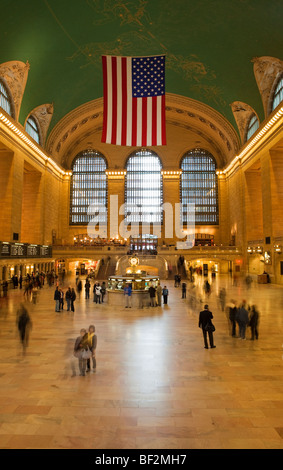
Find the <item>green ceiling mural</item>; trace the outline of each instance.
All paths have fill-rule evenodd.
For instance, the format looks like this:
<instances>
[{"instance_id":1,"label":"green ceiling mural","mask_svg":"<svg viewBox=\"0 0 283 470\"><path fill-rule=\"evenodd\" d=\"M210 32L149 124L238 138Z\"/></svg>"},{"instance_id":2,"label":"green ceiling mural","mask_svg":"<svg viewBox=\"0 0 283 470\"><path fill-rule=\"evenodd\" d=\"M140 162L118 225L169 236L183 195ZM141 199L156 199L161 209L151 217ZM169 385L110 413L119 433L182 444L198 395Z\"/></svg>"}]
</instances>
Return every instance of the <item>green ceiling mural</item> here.
<instances>
[{"instance_id":1,"label":"green ceiling mural","mask_svg":"<svg viewBox=\"0 0 283 470\"><path fill-rule=\"evenodd\" d=\"M0 0L1 15L0 22L0 63L12 60L30 61L30 69L21 111L20 119L23 124L27 114L34 108L44 103L54 102L54 114L51 124L51 128L67 113L85 102L101 97L103 93L101 59L101 54L136 56L166 53L166 91L186 96L204 102L221 113L236 127L229 103L237 100L245 102L254 108L262 120L263 109L253 72L252 58L267 55L283 59L282 23L283 5L282 0L174 0L80 0L14 0Z\"/></svg>"}]
</instances>

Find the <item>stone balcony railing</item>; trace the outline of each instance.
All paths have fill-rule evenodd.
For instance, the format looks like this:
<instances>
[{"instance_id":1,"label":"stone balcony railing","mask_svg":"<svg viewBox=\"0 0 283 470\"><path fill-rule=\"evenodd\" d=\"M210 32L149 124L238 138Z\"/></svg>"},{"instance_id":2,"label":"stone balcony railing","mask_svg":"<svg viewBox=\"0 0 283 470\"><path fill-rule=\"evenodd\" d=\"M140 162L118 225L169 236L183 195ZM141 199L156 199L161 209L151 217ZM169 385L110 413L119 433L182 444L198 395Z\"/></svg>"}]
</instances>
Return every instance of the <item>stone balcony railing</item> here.
<instances>
[{"instance_id":1,"label":"stone balcony railing","mask_svg":"<svg viewBox=\"0 0 283 470\"><path fill-rule=\"evenodd\" d=\"M181 254L189 256L198 254L203 255L241 255L242 251L241 247L216 245L214 246L195 246L189 249L179 249L174 245L169 246L161 246L157 247L157 254L164 255ZM129 250L129 246L109 245L53 245L52 250L53 252L53 256L64 254L78 254L87 255L96 253L105 255L118 254L123 255L127 254ZM140 253L144 255L145 253Z\"/></svg>"}]
</instances>

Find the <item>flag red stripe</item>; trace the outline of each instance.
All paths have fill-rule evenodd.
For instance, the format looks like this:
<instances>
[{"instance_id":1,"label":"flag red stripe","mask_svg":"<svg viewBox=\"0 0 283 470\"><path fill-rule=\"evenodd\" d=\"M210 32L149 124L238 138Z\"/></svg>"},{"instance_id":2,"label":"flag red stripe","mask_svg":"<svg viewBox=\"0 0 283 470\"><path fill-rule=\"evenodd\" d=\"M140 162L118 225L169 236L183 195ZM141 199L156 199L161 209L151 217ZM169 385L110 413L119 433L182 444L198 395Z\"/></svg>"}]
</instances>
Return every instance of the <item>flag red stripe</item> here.
<instances>
[{"instance_id":1,"label":"flag red stripe","mask_svg":"<svg viewBox=\"0 0 283 470\"><path fill-rule=\"evenodd\" d=\"M126 58L122 58L122 120L121 141L121 145L126 145L127 133L127 60Z\"/></svg>"},{"instance_id":2,"label":"flag red stripe","mask_svg":"<svg viewBox=\"0 0 283 470\"><path fill-rule=\"evenodd\" d=\"M165 95L166 94L162 95L162 101L161 114L162 118L161 119L162 137L162 145L166 145L166 127L165 110Z\"/></svg>"},{"instance_id":3,"label":"flag red stripe","mask_svg":"<svg viewBox=\"0 0 283 470\"><path fill-rule=\"evenodd\" d=\"M106 56L102 56L102 60L103 78L103 123L102 138L102 142L106 142L107 122L108 117L107 114L108 99L107 84L107 69Z\"/></svg>"},{"instance_id":4,"label":"flag red stripe","mask_svg":"<svg viewBox=\"0 0 283 470\"><path fill-rule=\"evenodd\" d=\"M142 98L142 146L144 146L148 145L147 142L147 124L148 126L147 119L147 110L148 102L147 98Z\"/></svg>"},{"instance_id":5,"label":"flag red stripe","mask_svg":"<svg viewBox=\"0 0 283 470\"><path fill-rule=\"evenodd\" d=\"M153 146L157 145L157 98L155 95L152 99L152 144Z\"/></svg>"},{"instance_id":6,"label":"flag red stripe","mask_svg":"<svg viewBox=\"0 0 283 470\"><path fill-rule=\"evenodd\" d=\"M132 146L136 146L137 140L137 99L133 98L132 103Z\"/></svg>"},{"instance_id":7,"label":"flag red stripe","mask_svg":"<svg viewBox=\"0 0 283 470\"><path fill-rule=\"evenodd\" d=\"M111 142L112 144L116 144L117 132L117 61L116 57L112 57L112 127Z\"/></svg>"}]
</instances>

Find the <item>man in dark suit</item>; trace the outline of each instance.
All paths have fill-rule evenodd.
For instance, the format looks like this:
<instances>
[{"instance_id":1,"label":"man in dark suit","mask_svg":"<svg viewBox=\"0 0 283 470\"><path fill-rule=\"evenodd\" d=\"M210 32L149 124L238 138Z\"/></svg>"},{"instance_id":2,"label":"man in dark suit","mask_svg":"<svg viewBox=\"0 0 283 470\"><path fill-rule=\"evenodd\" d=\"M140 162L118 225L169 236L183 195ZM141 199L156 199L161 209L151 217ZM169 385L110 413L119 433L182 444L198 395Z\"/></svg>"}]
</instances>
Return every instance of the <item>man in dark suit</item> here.
<instances>
[{"instance_id":1,"label":"man in dark suit","mask_svg":"<svg viewBox=\"0 0 283 470\"><path fill-rule=\"evenodd\" d=\"M207 333L208 333L210 346L211 348L215 348L213 340L213 328L212 321L211 321L213 317L212 312L208 310L208 305L204 305L204 310L200 312L199 317L199 327L202 328L205 348L208 349Z\"/></svg>"}]
</instances>

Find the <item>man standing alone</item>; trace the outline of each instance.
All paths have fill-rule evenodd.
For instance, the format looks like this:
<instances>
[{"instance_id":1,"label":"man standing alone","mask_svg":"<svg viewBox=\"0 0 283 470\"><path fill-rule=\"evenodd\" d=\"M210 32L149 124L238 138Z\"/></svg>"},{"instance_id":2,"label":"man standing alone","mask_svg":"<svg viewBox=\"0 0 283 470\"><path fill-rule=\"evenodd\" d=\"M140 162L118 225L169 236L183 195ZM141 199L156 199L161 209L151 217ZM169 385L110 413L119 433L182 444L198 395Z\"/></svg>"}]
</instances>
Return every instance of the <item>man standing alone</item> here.
<instances>
[{"instance_id":1,"label":"man standing alone","mask_svg":"<svg viewBox=\"0 0 283 470\"><path fill-rule=\"evenodd\" d=\"M132 304L131 306L131 301L132 289L131 284L127 284L124 289L124 294L126 297L126 303L125 308L131 308Z\"/></svg>"},{"instance_id":2,"label":"man standing alone","mask_svg":"<svg viewBox=\"0 0 283 470\"><path fill-rule=\"evenodd\" d=\"M208 305L204 305L204 310L200 312L199 317L199 327L202 328L204 341L204 345L205 349L208 349L207 333L208 333L210 346L211 348L215 348L213 340L213 330L214 328L211 320L212 320L213 316L211 311L209 311L208 306Z\"/></svg>"}]
</instances>

